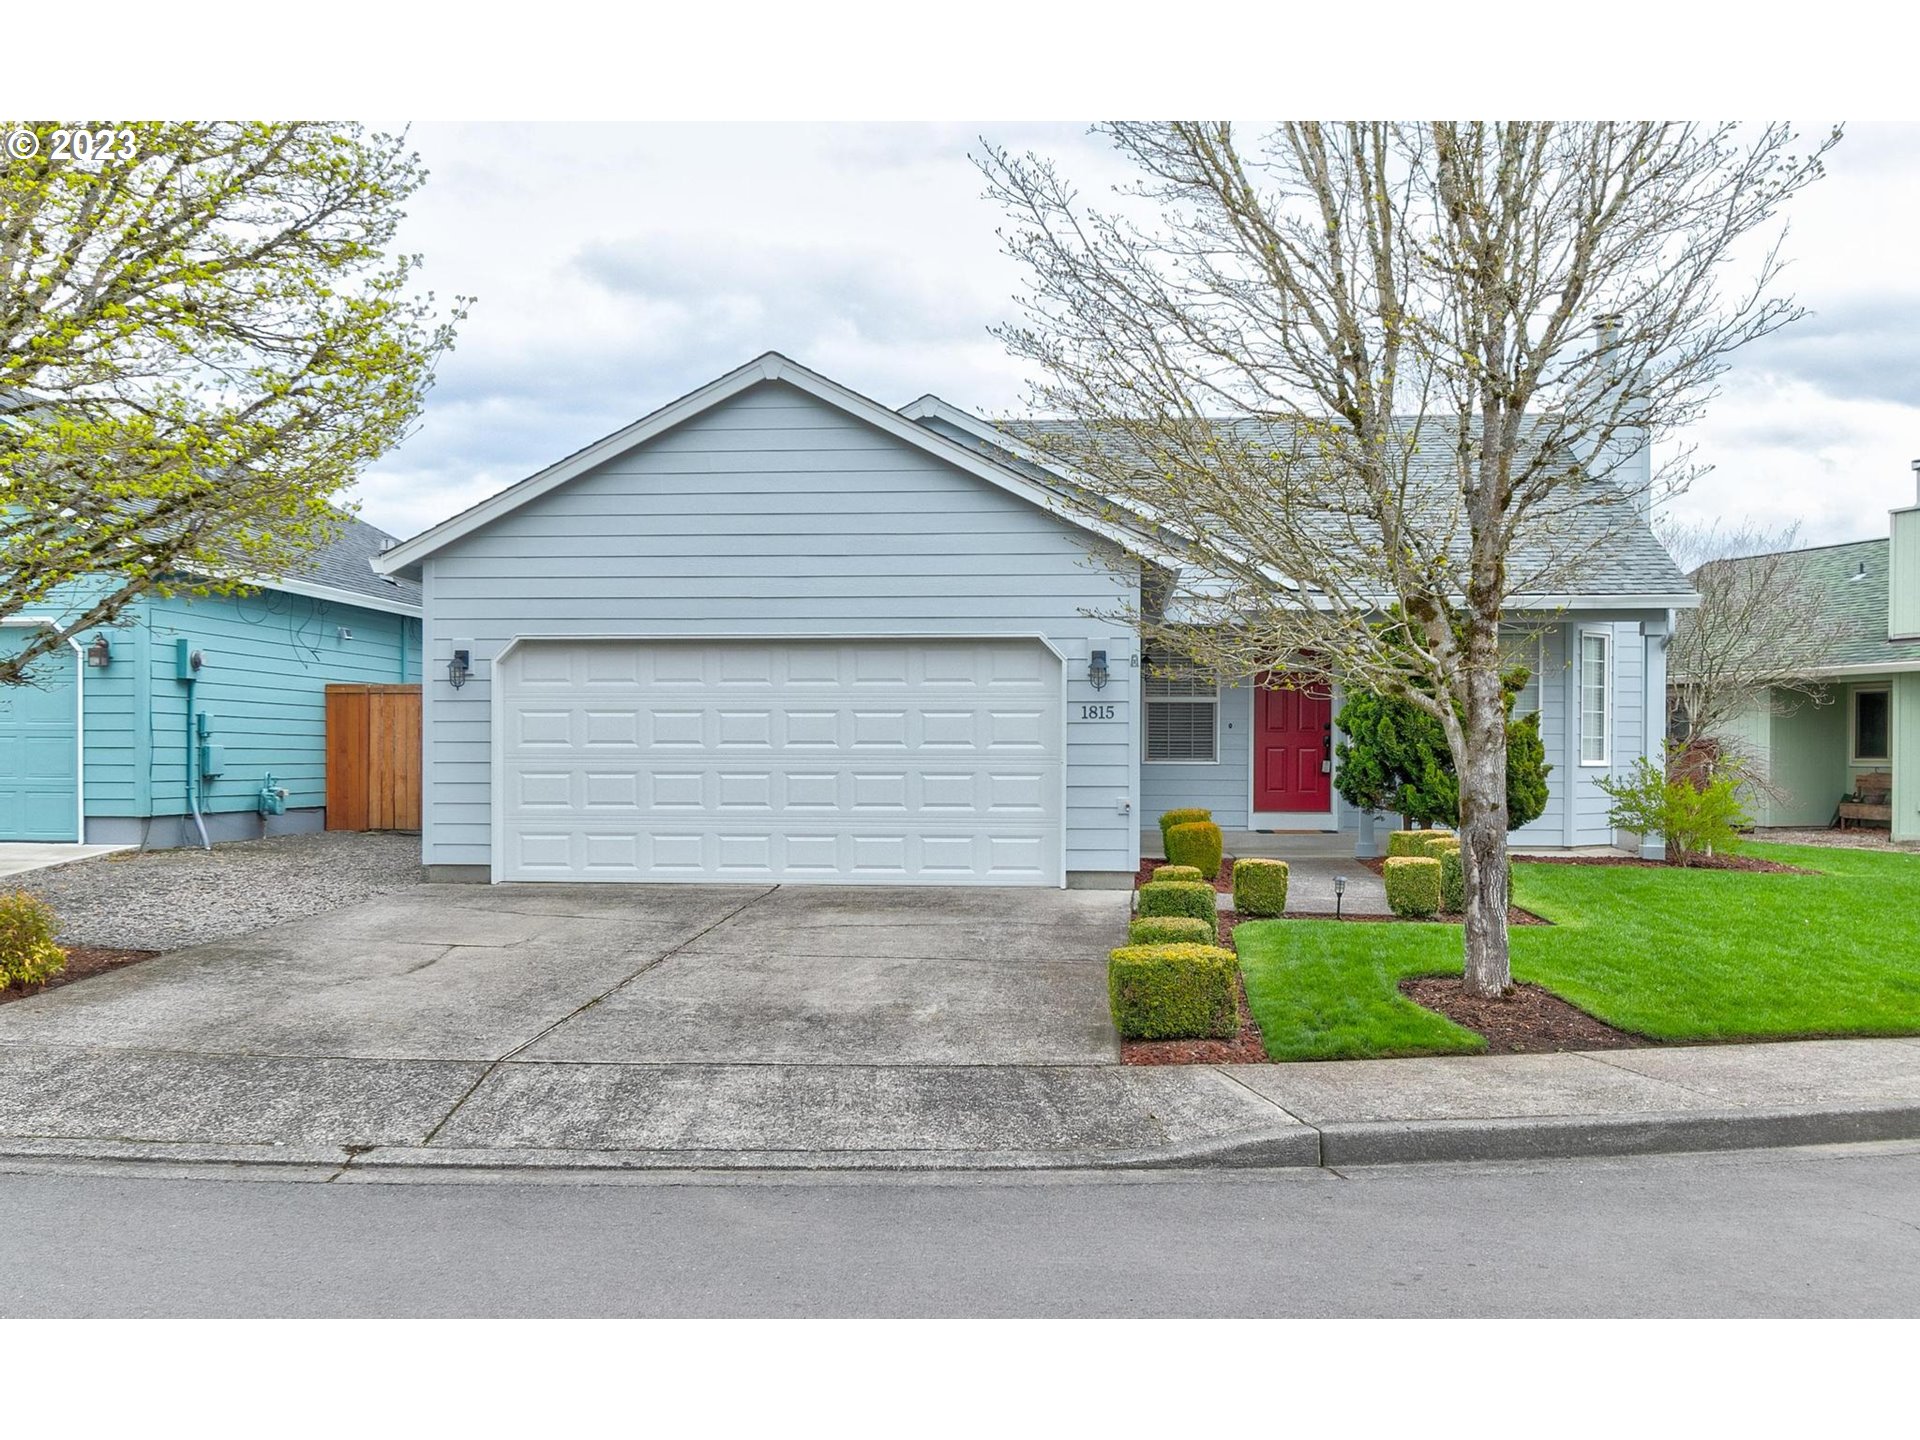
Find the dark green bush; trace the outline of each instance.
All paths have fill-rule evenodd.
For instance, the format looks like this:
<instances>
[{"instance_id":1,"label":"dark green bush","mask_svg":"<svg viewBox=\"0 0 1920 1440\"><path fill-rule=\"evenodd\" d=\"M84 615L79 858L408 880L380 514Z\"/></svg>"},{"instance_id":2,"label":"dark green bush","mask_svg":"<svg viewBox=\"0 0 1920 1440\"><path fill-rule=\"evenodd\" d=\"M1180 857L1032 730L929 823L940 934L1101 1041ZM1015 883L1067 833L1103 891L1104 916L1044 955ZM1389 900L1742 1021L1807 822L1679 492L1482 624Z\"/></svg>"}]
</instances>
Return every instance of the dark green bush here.
<instances>
[{"instance_id":1,"label":"dark green bush","mask_svg":"<svg viewBox=\"0 0 1920 1440\"><path fill-rule=\"evenodd\" d=\"M1160 816L1159 825L1163 841L1163 854L1169 853L1165 850L1169 830L1176 825L1191 823L1212 822L1211 810L1203 808L1181 808L1167 811Z\"/></svg>"},{"instance_id":2,"label":"dark green bush","mask_svg":"<svg viewBox=\"0 0 1920 1440\"><path fill-rule=\"evenodd\" d=\"M1150 878L1155 882L1199 882L1206 878L1196 866L1168 864L1154 868Z\"/></svg>"},{"instance_id":3,"label":"dark green bush","mask_svg":"<svg viewBox=\"0 0 1920 1440\"><path fill-rule=\"evenodd\" d=\"M1110 1010L1117 1030L1126 1039L1230 1038L1238 1034L1241 1020L1235 984L1238 963L1232 951L1205 944L1132 945L1111 951L1109 963Z\"/></svg>"},{"instance_id":4,"label":"dark green bush","mask_svg":"<svg viewBox=\"0 0 1920 1440\"><path fill-rule=\"evenodd\" d=\"M57 975L66 965L67 953L54 942L59 923L52 909L42 900L23 890L0 895L0 987L36 985Z\"/></svg>"},{"instance_id":5,"label":"dark green bush","mask_svg":"<svg viewBox=\"0 0 1920 1440\"><path fill-rule=\"evenodd\" d=\"M1233 873L1233 899L1235 911L1243 916L1262 917L1278 917L1285 911L1289 882L1289 868L1285 861L1249 858L1236 862Z\"/></svg>"},{"instance_id":6,"label":"dark green bush","mask_svg":"<svg viewBox=\"0 0 1920 1440\"><path fill-rule=\"evenodd\" d=\"M1139 913L1143 918L1183 916L1213 922L1217 921L1216 893L1211 885L1201 882L1156 882L1141 887L1139 891Z\"/></svg>"},{"instance_id":7,"label":"dark green bush","mask_svg":"<svg viewBox=\"0 0 1920 1440\"><path fill-rule=\"evenodd\" d=\"M1382 871L1388 903L1394 915L1424 917L1432 916L1440 907L1442 882L1442 862L1423 856L1397 856L1386 860Z\"/></svg>"},{"instance_id":8,"label":"dark green bush","mask_svg":"<svg viewBox=\"0 0 1920 1440\"><path fill-rule=\"evenodd\" d=\"M1167 857L1171 863L1196 867L1205 879L1211 880L1218 876L1223 856L1223 837L1220 828L1209 820L1175 825L1166 831Z\"/></svg>"},{"instance_id":9,"label":"dark green bush","mask_svg":"<svg viewBox=\"0 0 1920 1440\"><path fill-rule=\"evenodd\" d=\"M1218 933L1217 923L1184 916L1161 916L1136 919L1129 926L1129 945L1196 944L1209 945L1216 942Z\"/></svg>"}]
</instances>

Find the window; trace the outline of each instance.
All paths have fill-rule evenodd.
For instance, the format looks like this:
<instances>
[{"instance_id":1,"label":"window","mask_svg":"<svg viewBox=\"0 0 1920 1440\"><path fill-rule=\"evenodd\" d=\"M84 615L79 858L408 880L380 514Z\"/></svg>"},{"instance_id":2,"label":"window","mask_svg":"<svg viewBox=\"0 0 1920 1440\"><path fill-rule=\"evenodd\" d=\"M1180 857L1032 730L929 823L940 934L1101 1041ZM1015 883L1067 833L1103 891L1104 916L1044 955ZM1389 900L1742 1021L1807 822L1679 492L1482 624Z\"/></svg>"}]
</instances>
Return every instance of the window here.
<instances>
[{"instance_id":1,"label":"window","mask_svg":"<svg viewBox=\"0 0 1920 1440\"><path fill-rule=\"evenodd\" d=\"M1501 663L1504 670L1523 665L1528 671L1528 681L1515 697L1513 712L1515 718L1540 712L1541 706L1541 693L1545 668L1544 635L1538 632L1503 635L1501 651Z\"/></svg>"},{"instance_id":2,"label":"window","mask_svg":"<svg viewBox=\"0 0 1920 1440\"><path fill-rule=\"evenodd\" d=\"M1886 761L1890 759L1890 695L1887 689L1853 691L1853 759L1857 761Z\"/></svg>"},{"instance_id":3,"label":"window","mask_svg":"<svg viewBox=\"0 0 1920 1440\"><path fill-rule=\"evenodd\" d=\"M1603 631L1580 631L1579 642L1580 759L1582 765L1605 766L1609 758L1610 678L1610 633Z\"/></svg>"},{"instance_id":4,"label":"window","mask_svg":"<svg viewBox=\"0 0 1920 1440\"><path fill-rule=\"evenodd\" d=\"M1150 648L1145 655L1144 693L1146 716L1145 760L1156 763L1217 763L1218 686L1216 676L1197 670L1191 662L1163 650Z\"/></svg>"}]
</instances>

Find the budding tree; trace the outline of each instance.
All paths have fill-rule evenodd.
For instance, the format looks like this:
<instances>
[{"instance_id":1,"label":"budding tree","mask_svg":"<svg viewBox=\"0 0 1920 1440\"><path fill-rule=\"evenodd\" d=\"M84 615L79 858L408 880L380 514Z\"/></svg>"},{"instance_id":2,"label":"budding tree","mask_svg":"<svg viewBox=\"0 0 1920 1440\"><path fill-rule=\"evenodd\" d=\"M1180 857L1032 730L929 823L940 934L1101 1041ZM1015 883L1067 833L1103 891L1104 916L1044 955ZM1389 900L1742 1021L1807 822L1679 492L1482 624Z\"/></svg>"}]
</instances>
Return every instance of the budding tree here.
<instances>
[{"instance_id":1,"label":"budding tree","mask_svg":"<svg viewBox=\"0 0 1920 1440\"><path fill-rule=\"evenodd\" d=\"M270 578L334 532L339 516L331 500L365 464L398 442L416 417L461 309L442 319L413 282L418 257L388 253L405 203L426 174L401 137L365 133L358 125L169 122L130 125L84 162L58 152L51 122L9 129L36 140L37 155L0 157L0 617L32 612L58 618L0 657L0 684L21 683L31 662L83 631L112 622L148 591L234 589L247 577Z\"/></svg>"},{"instance_id":2,"label":"budding tree","mask_svg":"<svg viewBox=\"0 0 1920 1440\"><path fill-rule=\"evenodd\" d=\"M1648 489L1685 476L1644 477L1625 461L1639 436L1668 434L1696 416L1730 353L1800 313L1772 291L1781 261L1764 236L1789 198L1815 178L1835 133L1801 153L1786 127L1548 123L1282 124L1248 145L1231 123L1116 123L1102 129L1139 177L1104 206L1090 205L1048 159L985 147L978 163L1011 222L1002 238L1027 271L1023 321L999 332L1012 354L1034 366L1033 408L1070 423L1031 427L1025 438L1077 482L1078 503L1148 517L1165 548L1134 624L1202 664L1246 676L1277 666L1408 700L1440 721L1459 776L1468 990L1491 996L1508 990L1503 620L1528 612L1534 624L1579 581L1591 582L1620 531L1643 525Z\"/></svg>"},{"instance_id":3,"label":"budding tree","mask_svg":"<svg viewBox=\"0 0 1920 1440\"><path fill-rule=\"evenodd\" d=\"M1795 550L1797 526L1772 531L1753 526L1689 525L1674 523L1661 527L1662 538L1701 596L1698 608L1681 613L1669 653L1669 688L1682 745L1709 737L1727 741L1738 717L1756 708L1773 709L1826 700L1826 682L1816 672L1845 626L1834 601L1803 553Z\"/></svg>"}]
</instances>

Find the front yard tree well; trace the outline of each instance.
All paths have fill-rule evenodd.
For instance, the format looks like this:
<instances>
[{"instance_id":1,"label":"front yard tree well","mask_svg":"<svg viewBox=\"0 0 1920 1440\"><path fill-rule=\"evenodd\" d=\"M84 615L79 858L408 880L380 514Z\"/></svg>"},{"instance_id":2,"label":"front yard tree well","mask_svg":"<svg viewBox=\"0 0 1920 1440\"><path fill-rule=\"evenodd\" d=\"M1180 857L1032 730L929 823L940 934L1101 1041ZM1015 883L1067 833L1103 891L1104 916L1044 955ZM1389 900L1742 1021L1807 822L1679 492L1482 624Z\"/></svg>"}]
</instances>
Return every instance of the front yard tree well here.
<instances>
[{"instance_id":1,"label":"front yard tree well","mask_svg":"<svg viewBox=\"0 0 1920 1440\"><path fill-rule=\"evenodd\" d=\"M1596 551L1588 525L1576 544L1557 520L1577 507L1600 506L1605 528L1641 527L1649 490L1684 483L1680 467L1642 476L1643 444L1693 420L1733 351L1799 316L1796 305L1772 293L1782 261L1764 241L1790 199L1818 176L1838 132L1802 149L1788 127L1634 123L1283 123L1249 141L1227 121L1106 124L1102 129L1139 179L1096 208L1046 158L985 146L977 159L1009 222L1004 243L1028 271L1022 319L998 332L1012 354L1033 366L1032 411L1070 422L1035 427L1030 443L1081 481L1075 504L1154 518L1167 551L1150 557L1176 603L1125 618L1206 668L1246 677L1282 665L1302 681L1337 681L1418 704L1442 725L1458 779L1466 895L1465 982L1470 994L1499 995L1511 984L1506 919L1506 717L1501 678L1502 615L1569 590Z\"/></svg>"}]
</instances>

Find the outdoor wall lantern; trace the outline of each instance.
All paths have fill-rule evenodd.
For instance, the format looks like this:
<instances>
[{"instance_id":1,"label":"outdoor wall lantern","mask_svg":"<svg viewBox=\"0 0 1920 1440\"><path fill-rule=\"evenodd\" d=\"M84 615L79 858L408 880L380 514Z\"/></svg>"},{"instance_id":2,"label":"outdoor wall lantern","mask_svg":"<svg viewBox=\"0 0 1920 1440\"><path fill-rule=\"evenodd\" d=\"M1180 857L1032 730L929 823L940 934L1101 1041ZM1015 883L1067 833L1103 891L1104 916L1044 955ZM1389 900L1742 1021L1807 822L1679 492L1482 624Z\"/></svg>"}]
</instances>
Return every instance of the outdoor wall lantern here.
<instances>
[{"instance_id":1,"label":"outdoor wall lantern","mask_svg":"<svg viewBox=\"0 0 1920 1440\"><path fill-rule=\"evenodd\" d=\"M1103 689L1108 682L1109 677L1108 656L1105 650L1094 650L1091 654L1088 670L1088 681L1096 691Z\"/></svg>"},{"instance_id":2,"label":"outdoor wall lantern","mask_svg":"<svg viewBox=\"0 0 1920 1440\"><path fill-rule=\"evenodd\" d=\"M470 652L465 649L455 649L448 666L448 681L456 690L465 684L471 673L470 664Z\"/></svg>"},{"instance_id":3,"label":"outdoor wall lantern","mask_svg":"<svg viewBox=\"0 0 1920 1440\"><path fill-rule=\"evenodd\" d=\"M88 667L105 670L109 665L111 658L110 642L104 634L97 632L86 651L86 663Z\"/></svg>"}]
</instances>

